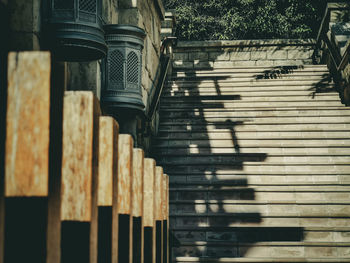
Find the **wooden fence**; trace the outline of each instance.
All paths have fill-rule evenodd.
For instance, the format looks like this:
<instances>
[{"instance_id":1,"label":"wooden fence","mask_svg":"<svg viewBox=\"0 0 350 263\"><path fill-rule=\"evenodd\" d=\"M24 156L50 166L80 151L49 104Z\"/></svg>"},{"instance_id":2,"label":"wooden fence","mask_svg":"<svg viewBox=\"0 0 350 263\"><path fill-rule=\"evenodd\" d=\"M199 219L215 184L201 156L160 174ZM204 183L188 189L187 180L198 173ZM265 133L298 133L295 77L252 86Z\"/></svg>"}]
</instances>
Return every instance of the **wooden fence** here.
<instances>
[{"instance_id":1,"label":"wooden fence","mask_svg":"<svg viewBox=\"0 0 350 263\"><path fill-rule=\"evenodd\" d=\"M1 117L1 125L6 125L5 155L4 174L0 176L0 263L35 262L60 263L72 262L155 263L168 263L168 219L169 181L162 168L156 166L154 159L144 158L143 150L133 148L133 138L129 135L119 134L118 123L112 118L101 114L99 102L90 91L64 91L65 81L65 68L63 64L51 63L50 54L46 52L9 53L8 64L7 111Z\"/></svg>"}]
</instances>

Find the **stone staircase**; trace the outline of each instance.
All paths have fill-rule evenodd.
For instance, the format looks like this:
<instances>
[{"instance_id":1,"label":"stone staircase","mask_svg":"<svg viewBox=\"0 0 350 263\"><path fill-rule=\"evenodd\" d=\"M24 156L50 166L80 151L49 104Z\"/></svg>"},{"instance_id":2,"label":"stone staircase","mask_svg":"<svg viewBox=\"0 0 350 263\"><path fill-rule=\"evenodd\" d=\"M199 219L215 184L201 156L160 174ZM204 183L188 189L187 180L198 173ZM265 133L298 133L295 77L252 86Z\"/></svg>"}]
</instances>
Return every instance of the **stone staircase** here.
<instances>
[{"instance_id":1,"label":"stone staircase","mask_svg":"<svg viewBox=\"0 0 350 263\"><path fill-rule=\"evenodd\" d=\"M325 65L290 65L287 59L282 66L204 66L190 69L178 66L168 82L161 99L159 133L153 144L153 155L169 176L171 184L170 226L172 233L172 260L177 263L196 262L350 262L350 108L342 105Z\"/></svg>"}]
</instances>

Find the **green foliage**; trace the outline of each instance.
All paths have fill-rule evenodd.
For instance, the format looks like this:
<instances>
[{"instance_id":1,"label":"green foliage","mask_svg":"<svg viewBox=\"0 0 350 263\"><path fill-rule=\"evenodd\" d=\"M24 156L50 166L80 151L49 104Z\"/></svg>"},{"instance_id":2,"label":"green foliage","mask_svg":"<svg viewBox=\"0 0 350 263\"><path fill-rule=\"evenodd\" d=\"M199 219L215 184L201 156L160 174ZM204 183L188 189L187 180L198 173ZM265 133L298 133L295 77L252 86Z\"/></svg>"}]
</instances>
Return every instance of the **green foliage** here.
<instances>
[{"instance_id":1,"label":"green foliage","mask_svg":"<svg viewBox=\"0 0 350 263\"><path fill-rule=\"evenodd\" d=\"M314 36L320 24L327 0L164 0L167 9L175 9L177 20L177 35L180 40L217 40L240 39L257 39L280 38L306 38Z\"/></svg>"}]
</instances>

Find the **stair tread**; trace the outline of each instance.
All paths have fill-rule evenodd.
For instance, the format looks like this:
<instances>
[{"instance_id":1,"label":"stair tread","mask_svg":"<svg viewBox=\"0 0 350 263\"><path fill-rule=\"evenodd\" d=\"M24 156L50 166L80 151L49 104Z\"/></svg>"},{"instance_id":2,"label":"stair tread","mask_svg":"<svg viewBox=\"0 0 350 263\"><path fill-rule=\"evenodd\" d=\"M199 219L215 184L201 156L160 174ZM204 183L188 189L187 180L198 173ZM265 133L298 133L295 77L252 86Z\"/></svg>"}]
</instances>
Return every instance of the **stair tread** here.
<instances>
[{"instance_id":1,"label":"stair tread","mask_svg":"<svg viewBox=\"0 0 350 263\"><path fill-rule=\"evenodd\" d=\"M242 257L230 258L215 258L205 257L201 258L197 257L177 257L172 261L180 263L189 262L197 262L220 263L218 262L227 263L233 263L237 262L242 263L240 262L255 263L331 263L336 262L343 263L347 263L350 261L350 257L344 258L337 258L339 257L333 258L328 257L326 258L289 258L291 257L285 258L263 258L259 257L253 258Z\"/></svg>"}]
</instances>

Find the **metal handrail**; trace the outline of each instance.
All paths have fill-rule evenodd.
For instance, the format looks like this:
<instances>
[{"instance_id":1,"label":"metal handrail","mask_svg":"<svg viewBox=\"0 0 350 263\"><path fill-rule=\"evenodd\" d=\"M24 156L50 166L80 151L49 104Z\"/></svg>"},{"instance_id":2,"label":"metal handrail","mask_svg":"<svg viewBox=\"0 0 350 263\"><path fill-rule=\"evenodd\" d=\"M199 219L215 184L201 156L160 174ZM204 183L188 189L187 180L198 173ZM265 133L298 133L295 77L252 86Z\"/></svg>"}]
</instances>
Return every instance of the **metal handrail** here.
<instances>
[{"instance_id":1,"label":"metal handrail","mask_svg":"<svg viewBox=\"0 0 350 263\"><path fill-rule=\"evenodd\" d=\"M328 51L329 49L330 56L335 67L338 72L344 69L345 66L350 54L350 44L348 44L343 56L340 53L332 44L331 38L328 35L330 19L330 15L331 11L337 10L341 11L342 10L346 10L349 8L346 4L342 5L339 3L328 3L325 13L323 17L316 41L316 46L315 50L313 54L313 60L316 61L316 57L318 52L321 47L322 40L327 45Z\"/></svg>"},{"instance_id":2,"label":"metal handrail","mask_svg":"<svg viewBox=\"0 0 350 263\"><path fill-rule=\"evenodd\" d=\"M160 60L158 68L155 79L156 83L152 86L150 93L150 99L151 101L150 106L147 113L146 112L146 116L148 120L152 120L158 106L163 89L165 81L168 71L170 63L170 58L168 54L166 54L166 51L169 46L176 45L177 41L177 37L166 37L162 42L160 52L161 50Z\"/></svg>"}]
</instances>

